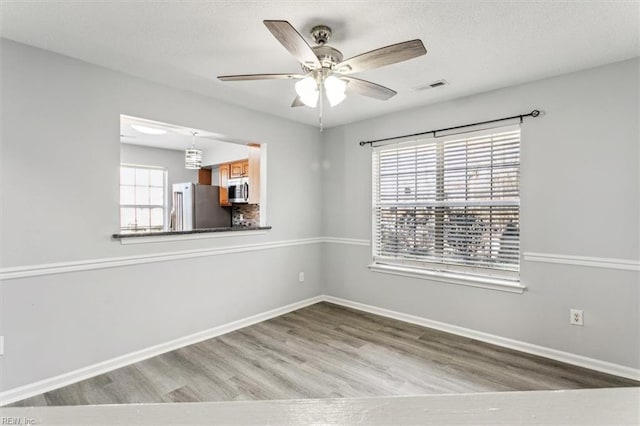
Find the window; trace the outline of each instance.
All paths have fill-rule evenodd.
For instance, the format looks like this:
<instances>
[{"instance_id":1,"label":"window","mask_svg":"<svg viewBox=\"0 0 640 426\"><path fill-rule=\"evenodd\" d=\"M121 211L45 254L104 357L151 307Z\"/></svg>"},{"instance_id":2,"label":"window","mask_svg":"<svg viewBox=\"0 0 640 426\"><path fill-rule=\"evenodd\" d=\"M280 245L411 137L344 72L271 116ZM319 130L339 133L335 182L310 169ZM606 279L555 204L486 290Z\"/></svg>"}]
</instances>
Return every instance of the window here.
<instances>
[{"instance_id":1,"label":"window","mask_svg":"<svg viewBox=\"0 0 640 426\"><path fill-rule=\"evenodd\" d=\"M165 169L145 166L122 165L120 169L120 233L127 233L157 231L165 230L166 216L166 190L167 174Z\"/></svg>"},{"instance_id":2,"label":"window","mask_svg":"<svg viewBox=\"0 0 640 426\"><path fill-rule=\"evenodd\" d=\"M464 276L513 280L519 280L519 203L520 131L518 125L483 131L377 147L373 153L373 247L374 265L390 265Z\"/></svg>"}]
</instances>

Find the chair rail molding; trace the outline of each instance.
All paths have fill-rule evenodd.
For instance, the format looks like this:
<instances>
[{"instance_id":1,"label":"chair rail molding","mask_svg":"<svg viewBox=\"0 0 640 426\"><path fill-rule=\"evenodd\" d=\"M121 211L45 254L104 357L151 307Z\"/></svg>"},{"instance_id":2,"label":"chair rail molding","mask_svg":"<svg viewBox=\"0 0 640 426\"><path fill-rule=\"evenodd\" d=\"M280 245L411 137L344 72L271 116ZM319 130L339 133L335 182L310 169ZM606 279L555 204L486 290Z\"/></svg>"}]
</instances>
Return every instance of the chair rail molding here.
<instances>
[{"instance_id":1,"label":"chair rail molding","mask_svg":"<svg viewBox=\"0 0 640 426\"><path fill-rule=\"evenodd\" d=\"M580 266L633 271L640 271L640 260L634 260L614 258L593 257L544 253L525 252L523 255L524 260L534 262L549 263Z\"/></svg>"},{"instance_id":2,"label":"chair rail molding","mask_svg":"<svg viewBox=\"0 0 640 426\"><path fill-rule=\"evenodd\" d=\"M332 237L313 237L309 238L274 241L261 243L219 246L210 248L156 253L118 257L89 259L51 263L0 268L0 281L10 280L47 275L112 268L151 263L220 255L272 249L322 243L343 244L369 247L369 240ZM176 240L173 235L171 240L163 240L164 242Z\"/></svg>"},{"instance_id":3,"label":"chair rail molding","mask_svg":"<svg viewBox=\"0 0 640 426\"><path fill-rule=\"evenodd\" d=\"M370 247L370 240L349 238L324 236L322 241L326 243L341 244L350 245L363 246Z\"/></svg>"},{"instance_id":4,"label":"chair rail molding","mask_svg":"<svg viewBox=\"0 0 640 426\"><path fill-rule=\"evenodd\" d=\"M149 254L107 258L103 258L33 265L10 267L0 269L0 281L55 274L120 267L150 263L170 261L203 257L263 250L322 243L322 237L300 239L275 241L262 243L222 246L209 248L168 252L161 252Z\"/></svg>"},{"instance_id":5,"label":"chair rail molding","mask_svg":"<svg viewBox=\"0 0 640 426\"><path fill-rule=\"evenodd\" d=\"M107 258L101 258L0 268L0 281L10 280L30 277L119 267L142 264L211 256L304 245L322 243L370 247L370 240L327 236L249 244L220 246L211 248L168 252L161 252L149 254ZM541 253L526 252L522 255L525 261L614 269L632 271L640 271L640 261L636 260Z\"/></svg>"}]
</instances>

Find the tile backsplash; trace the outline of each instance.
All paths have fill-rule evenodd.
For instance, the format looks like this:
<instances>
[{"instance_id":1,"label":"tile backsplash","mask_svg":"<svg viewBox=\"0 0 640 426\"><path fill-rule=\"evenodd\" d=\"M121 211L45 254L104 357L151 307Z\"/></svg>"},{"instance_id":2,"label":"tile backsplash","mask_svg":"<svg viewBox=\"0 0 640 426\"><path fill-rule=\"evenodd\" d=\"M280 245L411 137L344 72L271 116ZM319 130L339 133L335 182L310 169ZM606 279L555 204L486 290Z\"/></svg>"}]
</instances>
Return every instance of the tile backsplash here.
<instances>
[{"instance_id":1,"label":"tile backsplash","mask_svg":"<svg viewBox=\"0 0 640 426\"><path fill-rule=\"evenodd\" d=\"M232 226L243 226L252 227L259 226L260 224L259 205L255 204L244 204L240 205L233 205L232 210Z\"/></svg>"}]
</instances>

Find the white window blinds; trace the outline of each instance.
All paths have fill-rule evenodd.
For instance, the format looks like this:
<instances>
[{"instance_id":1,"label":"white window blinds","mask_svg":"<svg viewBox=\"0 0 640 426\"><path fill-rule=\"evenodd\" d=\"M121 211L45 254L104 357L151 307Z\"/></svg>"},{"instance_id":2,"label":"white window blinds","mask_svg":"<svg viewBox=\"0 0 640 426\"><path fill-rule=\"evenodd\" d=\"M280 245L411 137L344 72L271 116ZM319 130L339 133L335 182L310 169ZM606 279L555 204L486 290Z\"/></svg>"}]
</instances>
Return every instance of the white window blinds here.
<instances>
[{"instance_id":1,"label":"white window blinds","mask_svg":"<svg viewBox=\"0 0 640 426\"><path fill-rule=\"evenodd\" d=\"M451 272L457 272L517 279L519 268L519 204L520 126L511 126L460 135L389 145L373 148L373 239L374 263L409 266Z\"/></svg>"}]
</instances>

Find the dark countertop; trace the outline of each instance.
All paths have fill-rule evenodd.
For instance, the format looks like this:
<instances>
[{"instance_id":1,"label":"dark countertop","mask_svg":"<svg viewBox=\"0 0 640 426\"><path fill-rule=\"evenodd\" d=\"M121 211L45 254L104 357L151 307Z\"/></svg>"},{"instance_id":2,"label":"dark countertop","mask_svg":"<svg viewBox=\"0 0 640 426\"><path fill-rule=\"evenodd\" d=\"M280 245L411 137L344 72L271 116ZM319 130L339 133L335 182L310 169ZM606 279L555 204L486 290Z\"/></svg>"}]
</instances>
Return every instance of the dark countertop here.
<instances>
[{"instance_id":1,"label":"dark countertop","mask_svg":"<svg viewBox=\"0 0 640 426\"><path fill-rule=\"evenodd\" d=\"M160 236L205 233L239 231L239 232L244 231L267 230L271 229L271 226L257 226L253 227L245 226L236 226L234 227L208 228L203 228L186 231L174 231L152 232L131 233L123 234L113 234L112 239L134 238L139 237Z\"/></svg>"}]
</instances>

